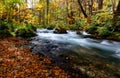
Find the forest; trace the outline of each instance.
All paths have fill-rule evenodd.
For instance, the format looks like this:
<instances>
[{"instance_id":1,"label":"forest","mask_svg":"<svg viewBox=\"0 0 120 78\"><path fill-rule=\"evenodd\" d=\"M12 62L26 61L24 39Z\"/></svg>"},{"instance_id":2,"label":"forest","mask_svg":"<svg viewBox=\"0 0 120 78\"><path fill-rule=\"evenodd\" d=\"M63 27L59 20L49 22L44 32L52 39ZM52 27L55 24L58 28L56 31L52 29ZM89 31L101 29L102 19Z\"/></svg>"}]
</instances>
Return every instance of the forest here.
<instances>
[{"instance_id":1,"label":"forest","mask_svg":"<svg viewBox=\"0 0 120 78\"><path fill-rule=\"evenodd\" d=\"M120 0L0 0L0 78L120 78L120 20Z\"/></svg>"}]
</instances>

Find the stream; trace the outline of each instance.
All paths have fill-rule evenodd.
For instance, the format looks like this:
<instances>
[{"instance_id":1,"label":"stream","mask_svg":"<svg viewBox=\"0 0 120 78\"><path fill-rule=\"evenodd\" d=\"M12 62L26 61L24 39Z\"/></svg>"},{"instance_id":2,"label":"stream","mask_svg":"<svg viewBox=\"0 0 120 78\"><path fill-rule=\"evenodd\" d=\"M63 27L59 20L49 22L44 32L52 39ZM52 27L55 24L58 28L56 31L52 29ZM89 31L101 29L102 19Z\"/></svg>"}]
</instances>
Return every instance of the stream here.
<instances>
[{"instance_id":1,"label":"stream","mask_svg":"<svg viewBox=\"0 0 120 78\"><path fill-rule=\"evenodd\" d=\"M83 35L91 35L84 32L82 32L82 35L79 35L77 34L73 31L66 31L69 33L65 34L56 34L52 32L55 30L39 29L38 28L37 32L36 32L38 36L32 38L32 39L30 42L30 48L32 49L32 53L39 53L44 55L52 59L54 65L58 65L62 67L60 68L66 69L67 72L72 75L71 76L75 78L79 78L82 75L82 77L85 76L85 78L92 77L94 78L94 76L92 75L87 76L83 75L84 74L88 75L88 73L83 73L85 69L87 71L92 71L89 69L83 67L85 66L89 66L89 64L95 65L93 66L96 67L96 73L100 65L102 68L98 70L103 70L106 64L111 66L113 67L113 71L112 71L108 73L108 76L111 75L112 72L115 71L116 71L115 74L112 75L111 78L119 78L120 76L120 42L110 40L100 39L84 38ZM116 70L114 70L114 68L115 66ZM108 69L104 70L107 71L108 71ZM81 72L82 74L78 74ZM67 68L66 66L67 64ZM73 74L71 73L75 73ZM104 74L103 72L102 74ZM116 74L117 72L117 76ZM102 65L104 66L101 66ZM68 70L70 71L67 71Z\"/></svg>"}]
</instances>

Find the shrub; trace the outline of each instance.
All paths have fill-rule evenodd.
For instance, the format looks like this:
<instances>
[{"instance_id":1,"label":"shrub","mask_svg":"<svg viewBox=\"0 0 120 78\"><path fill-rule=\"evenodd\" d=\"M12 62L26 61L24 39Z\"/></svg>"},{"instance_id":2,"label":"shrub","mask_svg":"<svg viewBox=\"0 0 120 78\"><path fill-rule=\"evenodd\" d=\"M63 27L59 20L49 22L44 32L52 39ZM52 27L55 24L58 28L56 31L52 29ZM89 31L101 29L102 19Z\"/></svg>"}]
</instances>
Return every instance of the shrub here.
<instances>
[{"instance_id":1,"label":"shrub","mask_svg":"<svg viewBox=\"0 0 120 78\"><path fill-rule=\"evenodd\" d=\"M33 31L36 31L38 29L36 27L30 24L26 24L25 27L25 28L29 29Z\"/></svg>"},{"instance_id":2,"label":"shrub","mask_svg":"<svg viewBox=\"0 0 120 78\"><path fill-rule=\"evenodd\" d=\"M0 30L0 39L2 37L11 36L13 35L9 32L11 31L5 30Z\"/></svg>"},{"instance_id":3,"label":"shrub","mask_svg":"<svg viewBox=\"0 0 120 78\"><path fill-rule=\"evenodd\" d=\"M11 32L13 28L11 27L13 27L12 24L5 21L0 20L0 35L1 37L6 36L12 36L12 33Z\"/></svg>"},{"instance_id":4,"label":"shrub","mask_svg":"<svg viewBox=\"0 0 120 78\"><path fill-rule=\"evenodd\" d=\"M86 28L86 32L90 33L91 34L95 34L97 29L97 26L91 25Z\"/></svg>"},{"instance_id":5,"label":"shrub","mask_svg":"<svg viewBox=\"0 0 120 78\"><path fill-rule=\"evenodd\" d=\"M103 37L107 37L111 35L112 33L113 32L109 31L107 27L100 27L96 30L98 31L98 35Z\"/></svg>"},{"instance_id":6,"label":"shrub","mask_svg":"<svg viewBox=\"0 0 120 78\"><path fill-rule=\"evenodd\" d=\"M81 28L77 25L73 24L74 25L68 25L70 30L79 30Z\"/></svg>"},{"instance_id":7,"label":"shrub","mask_svg":"<svg viewBox=\"0 0 120 78\"><path fill-rule=\"evenodd\" d=\"M83 20L77 20L76 19L75 24L70 24L66 26L69 26L69 29L72 30L82 30L83 29L85 25L85 21Z\"/></svg>"}]
</instances>

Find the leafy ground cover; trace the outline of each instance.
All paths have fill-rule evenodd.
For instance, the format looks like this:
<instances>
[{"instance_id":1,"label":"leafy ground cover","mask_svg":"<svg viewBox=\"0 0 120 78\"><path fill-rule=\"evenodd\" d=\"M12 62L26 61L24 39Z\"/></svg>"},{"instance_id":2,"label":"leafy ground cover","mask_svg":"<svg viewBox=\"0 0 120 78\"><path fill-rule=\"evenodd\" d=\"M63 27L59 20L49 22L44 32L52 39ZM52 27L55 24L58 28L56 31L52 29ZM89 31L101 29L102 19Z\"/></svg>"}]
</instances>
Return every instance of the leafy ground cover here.
<instances>
[{"instance_id":1,"label":"leafy ground cover","mask_svg":"<svg viewBox=\"0 0 120 78\"><path fill-rule=\"evenodd\" d=\"M10 37L8 38L4 38L0 40L0 78L69 78L70 76L66 74L64 70L63 70L59 67L58 66L54 66L51 64L51 60L46 57L42 55L38 55L30 53L30 49L26 47L22 47L20 46L25 45L29 42L26 40L22 40L14 37Z\"/></svg>"}]
</instances>

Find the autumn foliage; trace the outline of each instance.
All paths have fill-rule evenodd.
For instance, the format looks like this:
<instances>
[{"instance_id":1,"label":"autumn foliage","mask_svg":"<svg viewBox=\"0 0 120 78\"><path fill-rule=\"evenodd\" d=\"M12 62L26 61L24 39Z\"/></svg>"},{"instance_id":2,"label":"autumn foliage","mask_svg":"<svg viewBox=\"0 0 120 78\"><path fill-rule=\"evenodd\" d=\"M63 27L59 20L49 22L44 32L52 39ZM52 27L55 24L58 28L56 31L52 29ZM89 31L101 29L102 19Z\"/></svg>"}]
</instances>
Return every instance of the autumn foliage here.
<instances>
[{"instance_id":1,"label":"autumn foliage","mask_svg":"<svg viewBox=\"0 0 120 78\"><path fill-rule=\"evenodd\" d=\"M0 41L0 78L69 78L69 76L63 71L65 70L63 70L57 66L52 66L51 63L50 59L49 59L42 55L31 54L30 51L30 50L31 49L22 47L20 46L25 45L29 42L25 40L21 40L17 38L5 38L1 40Z\"/></svg>"}]
</instances>

